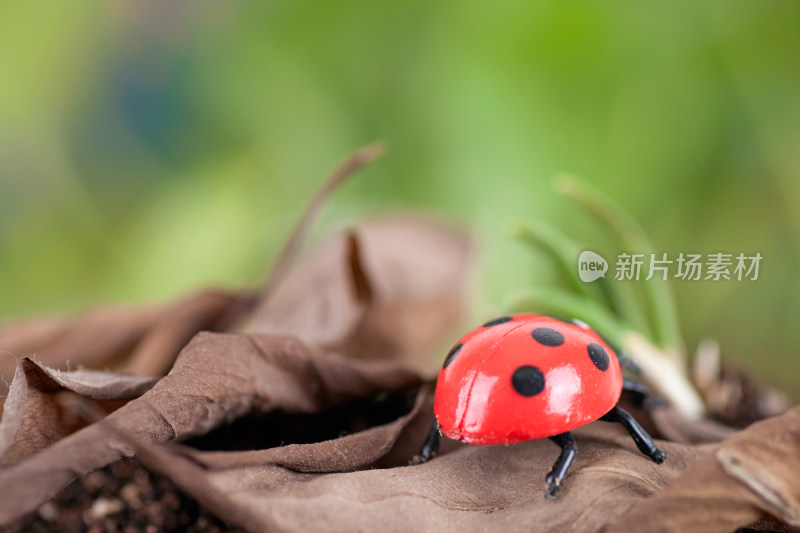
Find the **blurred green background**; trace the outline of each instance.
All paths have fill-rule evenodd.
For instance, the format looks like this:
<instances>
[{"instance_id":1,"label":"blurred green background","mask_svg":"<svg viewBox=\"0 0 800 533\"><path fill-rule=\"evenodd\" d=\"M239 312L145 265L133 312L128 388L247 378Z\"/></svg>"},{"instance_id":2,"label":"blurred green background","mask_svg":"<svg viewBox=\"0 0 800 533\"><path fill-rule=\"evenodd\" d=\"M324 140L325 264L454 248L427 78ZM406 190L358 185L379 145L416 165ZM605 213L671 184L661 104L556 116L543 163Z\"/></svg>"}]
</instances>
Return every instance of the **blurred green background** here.
<instances>
[{"instance_id":1,"label":"blurred green background","mask_svg":"<svg viewBox=\"0 0 800 533\"><path fill-rule=\"evenodd\" d=\"M257 282L315 187L346 154L373 140L387 140L392 150L338 192L319 227L329 229L346 220L390 208L415 208L474 228L484 248L475 288L479 310L498 311L505 295L519 287L548 284L553 269L509 236L509 220L544 220L592 246L597 238L592 220L552 191L550 177L561 170L577 174L609 194L641 222L660 252L760 252L764 258L757 282L674 282L688 349L705 336L717 337L726 356L748 361L764 378L791 392L800 384L800 292L797 281L800 245L800 3L762 0L746 2L679 1L666 3L511 0L491 3L341 0L335 1L75 2L0 2L0 318L74 310L101 303L164 300L208 284L243 288Z\"/></svg>"}]
</instances>

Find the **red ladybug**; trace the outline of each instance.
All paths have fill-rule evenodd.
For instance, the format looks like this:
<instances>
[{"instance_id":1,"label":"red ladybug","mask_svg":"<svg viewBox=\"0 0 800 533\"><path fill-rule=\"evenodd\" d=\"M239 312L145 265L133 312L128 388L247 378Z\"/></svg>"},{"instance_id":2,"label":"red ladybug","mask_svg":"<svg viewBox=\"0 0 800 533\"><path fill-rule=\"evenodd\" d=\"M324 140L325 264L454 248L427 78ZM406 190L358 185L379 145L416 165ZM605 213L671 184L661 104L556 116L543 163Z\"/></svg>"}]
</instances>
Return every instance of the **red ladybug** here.
<instances>
[{"instance_id":1,"label":"red ladybug","mask_svg":"<svg viewBox=\"0 0 800 533\"><path fill-rule=\"evenodd\" d=\"M440 433L450 438L477 445L510 444L546 437L558 444L562 451L546 479L546 496L555 498L578 449L569 431L595 420L619 422L628 430L640 450L657 463L662 463L666 456L628 412L616 406L624 387L642 398L645 390L641 385L623 379L621 364L614 351L601 336L584 323L577 321L567 322L552 317L530 314L517 314L492 320L469 332L448 353L437 381L434 410L435 423L415 462L428 461L438 449Z\"/></svg>"}]
</instances>

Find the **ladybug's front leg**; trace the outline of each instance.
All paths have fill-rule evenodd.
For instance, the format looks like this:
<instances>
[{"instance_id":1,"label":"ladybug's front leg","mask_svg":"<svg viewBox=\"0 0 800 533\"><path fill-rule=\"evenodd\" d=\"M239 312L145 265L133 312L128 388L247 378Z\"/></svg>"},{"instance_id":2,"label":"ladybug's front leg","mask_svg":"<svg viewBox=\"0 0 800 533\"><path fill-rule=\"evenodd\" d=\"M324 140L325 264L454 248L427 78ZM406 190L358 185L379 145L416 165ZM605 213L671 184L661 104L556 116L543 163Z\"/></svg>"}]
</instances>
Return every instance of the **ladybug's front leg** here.
<instances>
[{"instance_id":1,"label":"ladybug's front leg","mask_svg":"<svg viewBox=\"0 0 800 533\"><path fill-rule=\"evenodd\" d=\"M412 464L420 464L425 462L432 458L438 451L440 440L440 430L438 422L435 418L432 427L427 437L420 450L420 453L412 459Z\"/></svg>"},{"instance_id":2,"label":"ladybug's front leg","mask_svg":"<svg viewBox=\"0 0 800 533\"><path fill-rule=\"evenodd\" d=\"M649 435L628 412L619 407L615 407L600 419L604 421L621 423L627 429L640 451L652 459L656 463L663 463L666 457L666 453L657 448L653 440Z\"/></svg>"},{"instance_id":3,"label":"ladybug's front leg","mask_svg":"<svg viewBox=\"0 0 800 533\"><path fill-rule=\"evenodd\" d=\"M545 497L553 499L557 497L561 485L569 469L578 450L578 448L570 432L566 432L549 438L561 448L561 453L546 477L546 488Z\"/></svg>"}]
</instances>

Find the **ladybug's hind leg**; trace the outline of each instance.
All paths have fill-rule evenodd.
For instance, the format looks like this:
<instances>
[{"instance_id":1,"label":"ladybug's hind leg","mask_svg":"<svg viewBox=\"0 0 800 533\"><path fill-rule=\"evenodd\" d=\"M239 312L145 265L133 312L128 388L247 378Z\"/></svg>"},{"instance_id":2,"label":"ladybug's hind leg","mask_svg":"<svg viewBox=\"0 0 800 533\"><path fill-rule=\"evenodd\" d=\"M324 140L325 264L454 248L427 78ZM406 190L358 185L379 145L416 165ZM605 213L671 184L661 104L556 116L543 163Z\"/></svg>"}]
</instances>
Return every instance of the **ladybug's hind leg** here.
<instances>
[{"instance_id":1,"label":"ladybug's hind leg","mask_svg":"<svg viewBox=\"0 0 800 533\"><path fill-rule=\"evenodd\" d=\"M570 432L566 432L549 438L561 448L561 453L546 477L546 489L545 496L552 499L556 498L569 469L578 450L578 448Z\"/></svg>"},{"instance_id":2,"label":"ladybug's hind leg","mask_svg":"<svg viewBox=\"0 0 800 533\"><path fill-rule=\"evenodd\" d=\"M426 462L436 454L439 448L440 438L440 430L438 422L435 418L432 427L420 450L420 453L412 459L412 464L420 464Z\"/></svg>"},{"instance_id":3,"label":"ladybug's hind leg","mask_svg":"<svg viewBox=\"0 0 800 533\"><path fill-rule=\"evenodd\" d=\"M619 407L615 407L600 419L604 421L621 423L627 429L640 451L652 459L656 463L663 463L666 457L666 453L657 448L653 440L649 435L628 412Z\"/></svg>"}]
</instances>

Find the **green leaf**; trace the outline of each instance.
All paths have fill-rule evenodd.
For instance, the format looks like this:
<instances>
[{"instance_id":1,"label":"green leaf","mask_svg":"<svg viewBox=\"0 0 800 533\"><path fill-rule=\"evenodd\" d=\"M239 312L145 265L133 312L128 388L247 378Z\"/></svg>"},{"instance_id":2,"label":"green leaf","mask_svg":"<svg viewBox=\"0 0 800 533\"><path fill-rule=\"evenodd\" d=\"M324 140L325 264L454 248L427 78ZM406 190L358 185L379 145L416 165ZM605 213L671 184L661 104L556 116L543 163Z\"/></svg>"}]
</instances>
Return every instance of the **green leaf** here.
<instances>
[{"instance_id":1,"label":"green leaf","mask_svg":"<svg viewBox=\"0 0 800 533\"><path fill-rule=\"evenodd\" d=\"M569 175L556 176L555 188L582 206L606 226L624 249L636 252L647 253L652 252L653 248L643 231L632 217L610 198L581 180ZM653 339L657 345L664 347L678 348L682 347L674 298L667 285L659 280L653 282L642 282L642 288L645 299L645 308L651 321Z\"/></svg>"},{"instance_id":2,"label":"green leaf","mask_svg":"<svg viewBox=\"0 0 800 533\"><path fill-rule=\"evenodd\" d=\"M548 255L554 262L558 271L568 283L572 291L596 298L602 298L604 294L595 286L581 281L576 271L576 260L580 251L580 247L568 237L553 227L544 223L536 222L523 223L515 221L512 226L512 234L530 246L539 249Z\"/></svg>"}]
</instances>

